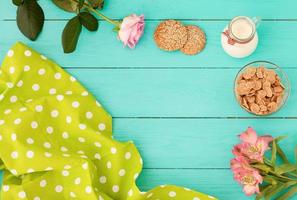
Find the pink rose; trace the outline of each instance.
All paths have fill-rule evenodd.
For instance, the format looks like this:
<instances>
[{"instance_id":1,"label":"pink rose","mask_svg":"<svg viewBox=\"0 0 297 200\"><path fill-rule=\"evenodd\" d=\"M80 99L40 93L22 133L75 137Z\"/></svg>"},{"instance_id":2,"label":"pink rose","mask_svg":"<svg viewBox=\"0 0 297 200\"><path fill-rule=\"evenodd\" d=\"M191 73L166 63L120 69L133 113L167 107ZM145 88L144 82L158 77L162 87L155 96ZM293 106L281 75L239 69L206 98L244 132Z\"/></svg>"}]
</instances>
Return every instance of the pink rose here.
<instances>
[{"instance_id":1,"label":"pink rose","mask_svg":"<svg viewBox=\"0 0 297 200\"><path fill-rule=\"evenodd\" d=\"M231 168L233 172L234 176L234 179L243 186L243 190L245 194L249 196L256 193L259 193L259 186L263 181L263 177L259 174L258 170L255 169L251 167L245 157L240 156L231 160Z\"/></svg>"},{"instance_id":2,"label":"pink rose","mask_svg":"<svg viewBox=\"0 0 297 200\"><path fill-rule=\"evenodd\" d=\"M238 144L234 147L232 151L235 156L243 156L251 160L257 161L259 162L263 162L263 157L266 150L269 149L269 143L274 139L270 136L260 136L258 137L255 131L250 126L245 132L239 135L240 139L241 139L242 143Z\"/></svg>"},{"instance_id":3,"label":"pink rose","mask_svg":"<svg viewBox=\"0 0 297 200\"><path fill-rule=\"evenodd\" d=\"M125 17L122 22L120 26L120 31L119 29L118 35L119 39L123 42L126 47L127 44L130 48L134 48L143 34L144 30L144 24L145 26L144 19L144 15L137 16L136 14L132 14L132 15Z\"/></svg>"}]
</instances>

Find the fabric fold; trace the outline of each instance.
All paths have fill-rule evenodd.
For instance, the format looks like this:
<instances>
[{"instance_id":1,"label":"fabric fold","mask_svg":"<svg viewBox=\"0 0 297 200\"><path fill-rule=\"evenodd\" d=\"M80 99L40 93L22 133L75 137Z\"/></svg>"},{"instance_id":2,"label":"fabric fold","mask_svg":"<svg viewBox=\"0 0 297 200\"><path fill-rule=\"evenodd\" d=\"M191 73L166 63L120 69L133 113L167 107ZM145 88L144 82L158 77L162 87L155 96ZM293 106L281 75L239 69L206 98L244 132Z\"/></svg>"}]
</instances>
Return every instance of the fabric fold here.
<instances>
[{"instance_id":1,"label":"fabric fold","mask_svg":"<svg viewBox=\"0 0 297 200\"><path fill-rule=\"evenodd\" d=\"M4 166L3 184L1 188L1 199L6 200L22 199L29 200L75 199L88 200L140 200L144 199L161 200L171 199L190 200L206 200L215 198L201 193L175 186L160 186L147 192L140 192L135 182L142 169L142 159L135 145L131 142L118 142L112 138L112 118L88 91L73 77L49 59L21 43L16 43L8 52L2 64L0 79L0 158Z\"/></svg>"}]
</instances>

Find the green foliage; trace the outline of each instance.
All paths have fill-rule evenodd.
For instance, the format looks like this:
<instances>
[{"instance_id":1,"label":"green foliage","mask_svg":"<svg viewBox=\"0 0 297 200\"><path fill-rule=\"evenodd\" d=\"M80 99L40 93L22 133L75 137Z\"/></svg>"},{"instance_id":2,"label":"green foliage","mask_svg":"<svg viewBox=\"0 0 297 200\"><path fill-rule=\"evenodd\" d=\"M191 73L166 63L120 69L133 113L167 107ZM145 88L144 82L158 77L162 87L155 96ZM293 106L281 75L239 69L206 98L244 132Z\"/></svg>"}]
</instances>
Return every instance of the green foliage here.
<instances>
[{"instance_id":1,"label":"green foliage","mask_svg":"<svg viewBox=\"0 0 297 200\"><path fill-rule=\"evenodd\" d=\"M76 48L78 42L79 36L81 32L82 26L79 19L79 16L76 16L69 20L65 27L63 31L62 38L62 43L64 51L64 53L69 53L73 52Z\"/></svg>"}]
</instances>

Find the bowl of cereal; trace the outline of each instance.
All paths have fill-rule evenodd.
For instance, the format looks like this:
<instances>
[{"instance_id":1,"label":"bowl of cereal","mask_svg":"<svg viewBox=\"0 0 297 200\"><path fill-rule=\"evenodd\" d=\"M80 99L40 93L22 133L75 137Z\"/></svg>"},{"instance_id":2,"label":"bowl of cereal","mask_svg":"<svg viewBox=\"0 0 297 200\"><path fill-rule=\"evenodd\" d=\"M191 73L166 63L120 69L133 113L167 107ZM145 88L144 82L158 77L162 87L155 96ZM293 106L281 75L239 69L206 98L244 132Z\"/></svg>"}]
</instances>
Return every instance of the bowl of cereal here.
<instances>
[{"instance_id":1,"label":"bowl of cereal","mask_svg":"<svg viewBox=\"0 0 297 200\"><path fill-rule=\"evenodd\" d=\"M257 115L269 115L277 111L284 105L288 98L290 93L290 85L289 80L286 74L280 67L273 63L266 61L255 61L244 66L238 73L235 80L234 86L234 90L235 96L237 100L241 107L250 113Z\"/></svg>"}]
</instances>

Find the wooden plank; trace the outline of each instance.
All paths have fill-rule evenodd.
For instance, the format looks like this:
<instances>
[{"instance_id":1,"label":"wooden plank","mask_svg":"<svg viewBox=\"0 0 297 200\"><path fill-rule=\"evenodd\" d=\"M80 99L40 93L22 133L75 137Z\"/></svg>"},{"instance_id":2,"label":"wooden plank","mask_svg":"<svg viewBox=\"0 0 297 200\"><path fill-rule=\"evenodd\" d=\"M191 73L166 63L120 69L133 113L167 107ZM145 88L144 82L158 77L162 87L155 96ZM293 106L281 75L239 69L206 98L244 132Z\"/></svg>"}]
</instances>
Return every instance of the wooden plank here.
<instances>
[{"instance_id":1,"label":"wooden plank","mask_svg":"<svg viewBox=\"0 0 297 200\"><path fill-rule=\"evenodd\" d=\"M232 174L230 170L210 169L202 169L198 170L190 169L184 170L186 169L144 169L141 174L138 181L138 185L142 190L146 191L150 189L159 185L166 184L172 184L181 186L189 188L212 195L222 200L239 200L252 199L245 196L242 191L241 187L233 180Z\"/></svg>"},{"instance_id":2,"label":"wooden plank","mask_svg":"<svg viewBox=\"0 0 297 200\"><path fill-rule=\"evenodd\" d=\"M200 119L114 119L114 134L115 138L121 141L126 141L130 140L134 141L140 152L143 158L145 168L228 168L230 159L233 157L231 152L232 146L239 142L237 135L244 131L249 126L254 127L259 134L270 134L274 136L286 135L289 137L280 143L287 155L294 163L294 150L297 143L296 130L297 132L297 125L296 120L266 119Z\"/></svg>"},{"instance_id":3,"label":"wooden plank","mask_svg":"<svg viewBox=\"0 0 297 200\"><path fill-rule=\"evenodd\" d=\"M197 22L199 21L185 21L186 24L196 24L201 26L206 32L208 42L206 48L201 54L194 56L186 56L179 52L170 53L159 50L156 46L153 40L153 32L159 21L147 22L145 34L136 49L132 50L123 47L122 43L117 39L116 35L112 30L112 26L105 23L101 23L99 31L91 33L85 30L82 32L76 52L72 54L64 54L62 48L60 39L62 31L66 21L46 21L44 29L37 42L33 42L26 39L18 30L15 21L0 21L1 30L9 30L9 34L5 31L0 31L0 59L1 61L8 48L18 40L22 41L51 58L64 67L100 67L135 68L142 67L165 68L175 67L180 68L240 68L245 64L257 60L268 60L276 63L283 67L296 67L296 61L294 56L289 52L295 52L296 46L293 41L297 41L297 22L263 22L259 29L259 34L262 36L257 51L250 57L243 59L237 59L229 57L222 49L220 43L220 32L227 23L220 21Z\"/></svg>"},{"instance_id":4,"label":"wooden plank","mask_svg":"<svg viewBox=\"0 0 297 200\"><path fill-rule=\"evenodd\" d=\"M236 69L215 69L211 70L207 69L120 69L71 69L68 71L84 84L98 99L112 115L114 117L212 117L255 117L241 108L235 99L233 92L233 83L238 70ZM297 110L293 108L296 106L297 98L296 90L297 80L293 77L297 76L297 69L285 69L289 76L292 88L291 96L285 106L278 112L269 117L297 117Z\"/></svg>"},{"instance_id":5,"label":"wooden plank","mask_svg":"<svg viewBox=\"0 0 297 200\"><path fill-rule=\"evenodd\" d=\"M185 1L181 0L176 0L173 2L170 0L155 1L149 0L129 0L129 2L125 2L121 0L114 0L112 1L105 1L105 8L103 12L107 15L113 18L121 18L132 13L145 14L147 19L165 19L169 18L188 19L224 19L239 15L260 16L266 19L297 19L296 8L296 0L262 0L262 2L230 0L226 1L218 0L189 0ZM50 0L41 0L40 3L44 10L47 19L64 19L73 16L73 14L61 11L60 9L56 8ZM15 19L15 8L10 1L1 1L0 12L0 19Z\"/></svg>"}]
</instances>

